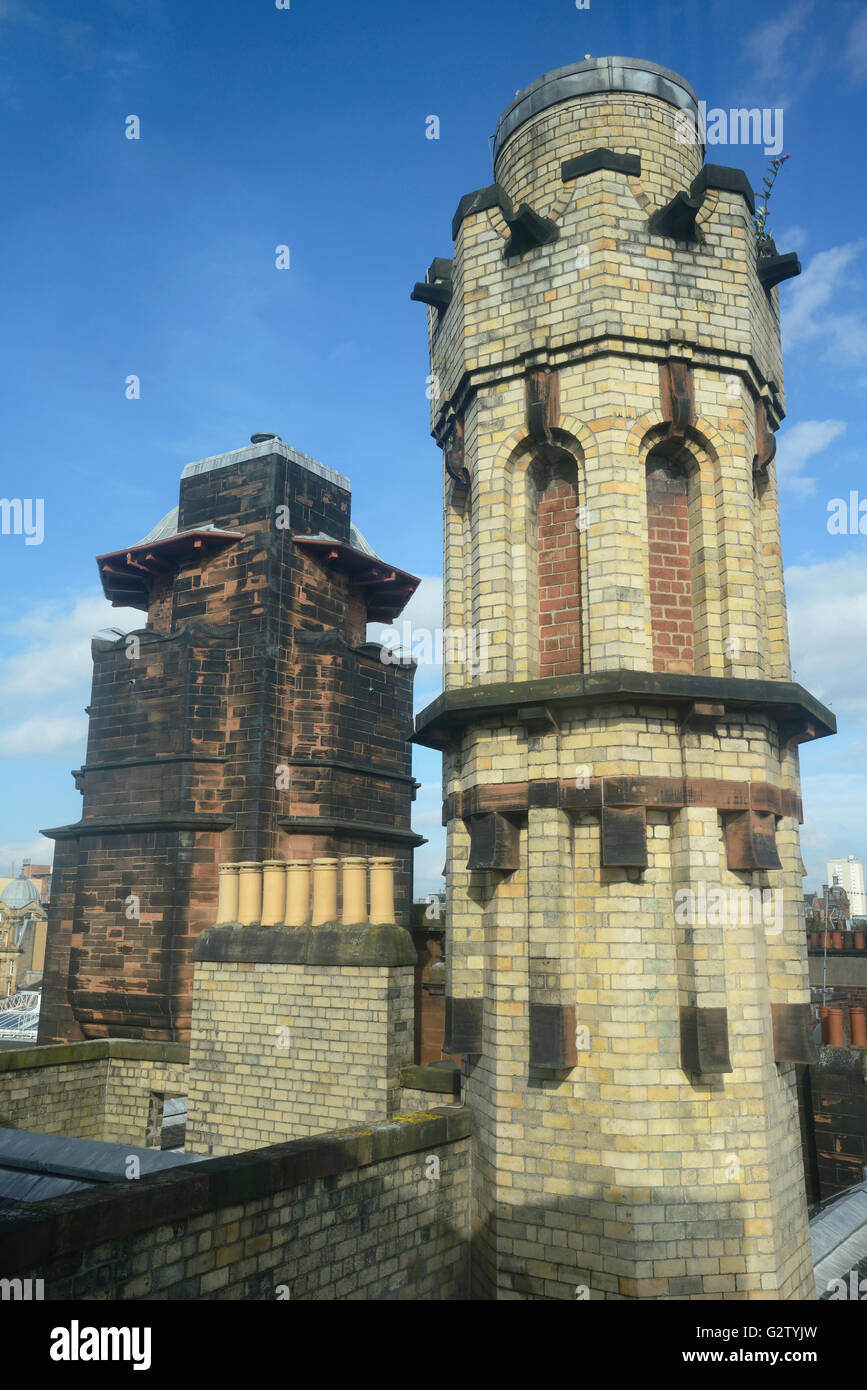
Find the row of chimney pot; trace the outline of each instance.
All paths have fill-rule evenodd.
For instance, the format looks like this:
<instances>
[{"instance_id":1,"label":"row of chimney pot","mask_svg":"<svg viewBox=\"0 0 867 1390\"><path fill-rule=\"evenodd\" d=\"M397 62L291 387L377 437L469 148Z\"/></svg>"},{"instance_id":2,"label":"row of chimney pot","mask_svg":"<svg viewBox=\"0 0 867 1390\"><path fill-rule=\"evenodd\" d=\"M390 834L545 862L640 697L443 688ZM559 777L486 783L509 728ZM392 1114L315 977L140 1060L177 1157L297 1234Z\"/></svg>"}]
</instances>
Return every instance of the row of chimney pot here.
<instances>
[{"instance_id":1,"label":"row of chimney pot","mask_svg":"<svg viewBox=\"0 0 867 1390\"><path fill-rule=\"evenodd\" d=\"M827 1046L842 1048L846 1046L845 1038L843 1009L823 1005L819 1010L822 1033L822 1043ZM867 1012L862 1008L849 1008L849 1015L851 1034L851 1047L856 1048L867 1048Z\"/></svg>"},{"instance_id":2,"label":"row of chimney pot","mask_svg":"<svg viewBox=\"0 0 867 1390\"><path fill-rule=\"evenodd\" d=\"M810 931L808 935L809 947L813 949L822 949L837 950L851 950L862 951L867 950L867 933L862 930L851 932L839 930L833 930L826 933L822 931Z\"/></svg>"},{"instance_id":3,"label":"row of chimney pot","mask_svg":"<svg viewBox=\"0 0 867 1390\"><path fill-rule=\"evenodd\" d=\"M343 925L365 924L382 925L395 923L394 892L395 859L382 857L347 857L304 860L226 863L219 865L219 886L217 925L299 926L332 923L338 920L338 872L342 881L342 909L340 920ZM368 867L370 908L368 914Z\"/></svg>"}]
</instances>

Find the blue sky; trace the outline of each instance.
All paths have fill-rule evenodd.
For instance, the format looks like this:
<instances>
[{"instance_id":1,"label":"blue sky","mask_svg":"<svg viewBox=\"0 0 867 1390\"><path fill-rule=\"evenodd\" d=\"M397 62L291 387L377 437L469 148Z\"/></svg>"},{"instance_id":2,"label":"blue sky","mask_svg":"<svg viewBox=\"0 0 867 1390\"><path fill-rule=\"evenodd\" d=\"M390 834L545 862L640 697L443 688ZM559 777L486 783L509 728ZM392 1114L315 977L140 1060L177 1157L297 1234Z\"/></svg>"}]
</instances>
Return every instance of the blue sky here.
<instances>
[{"instance_id":1,"label":"blue sky","mask_svg":"<svg viewBox=\"0 0 867 1390\"><path fill-rule=\"evenodd\" d=\"M867 10L860 4L673 3L553 0L442 0L437 4L295 0L283 11L270 0L80 0L79 5L0 0L0 99L5 150L0 374L4 427L2 495L45 499L44 541L27 547L23 536L0 535L0 786L0 868L51 852L37 829L78 819L81 802L68 771L84 759L91 634L124 618L102 601L93 556L137 539L174 503L185 462L241 446L253 431L269 430L352 478L355 521L384 557L427 578L414 608L419 626L436 626L441 562L440 454L427 434L425 311L408 296L433 256L451 254L450 220L461 195L490 181L489 134L514 92L554 66L607 52L649 58L682 72L709 106L783 107L787 162L774 193L770 221L780 249L799 251L805 274L781 288L788 416L778 437L784 546L796 677L836 710L842 734L803 750L806 886L819 884L828 853L867 855L867 678L867 537L827 533L828 500L867 490L863 460L867 374L867 242L862 150L867 90ZM439 758L421 749L416 827L431 840L417 858L417 889L436 888L441 864ZM715 146L708 158L743 167L758 187L767 162L760 148ZM418 705L437 692L438 671L419 669ZM290 246L291 269L275 269L275 246ZM127 116L140 117L141 139L125 139ZM140 377L140 400L125 398L125 379ZM425 138L429 114L440 117L440 140Z\"/></svg>"}]
</instances>

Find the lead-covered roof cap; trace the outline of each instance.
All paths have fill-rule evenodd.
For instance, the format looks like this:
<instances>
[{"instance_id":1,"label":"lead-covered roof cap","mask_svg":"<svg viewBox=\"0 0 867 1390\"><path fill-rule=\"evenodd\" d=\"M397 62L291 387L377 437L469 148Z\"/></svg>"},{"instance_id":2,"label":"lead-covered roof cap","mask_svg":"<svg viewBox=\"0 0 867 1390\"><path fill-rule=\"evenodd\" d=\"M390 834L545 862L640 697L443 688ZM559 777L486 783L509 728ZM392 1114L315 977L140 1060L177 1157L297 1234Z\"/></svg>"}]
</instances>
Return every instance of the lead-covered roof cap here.
<instances>
[{"instance_id":1,"label":"lead-covered roof cap","mask_svg":"<svg viewBox=\"0 0 867 1390\"><path fill-rule=\"evenodd\" d=\"M573 98L604 92L627 92L659 98L690 114L697 127L698 121L698 99L692 86L676 72L648 60L616 56L581 61L548 72L520 91L500 116L495 133L493 155L495 164L503 145L520 126L546 108Z\"/></svg>"}]
</instances>

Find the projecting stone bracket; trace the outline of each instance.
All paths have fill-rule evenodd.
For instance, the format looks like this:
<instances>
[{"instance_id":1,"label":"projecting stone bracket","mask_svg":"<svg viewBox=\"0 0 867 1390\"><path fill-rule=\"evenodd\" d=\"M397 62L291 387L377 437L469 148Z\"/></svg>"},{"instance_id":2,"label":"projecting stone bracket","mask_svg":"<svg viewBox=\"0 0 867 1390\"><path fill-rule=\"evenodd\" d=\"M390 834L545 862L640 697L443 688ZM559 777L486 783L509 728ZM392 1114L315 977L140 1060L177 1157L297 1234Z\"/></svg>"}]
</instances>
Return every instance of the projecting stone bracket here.
<instances>
[{"instance_id":1,"label":"projecting stone bracket","mask_svg":"<svg viewBox=\"0 0 867 1390\"><path fill-rule=\"evenodd\" d=\"M782 867L776 843L776 819L773 813L749 809L726 816L725 832L728 868L737 871L774 870Z\"/></svg>"},{"instance_id":2,"label":"projecting stone bracket","mask_svg":"<svg viewBox=\"0 0 867 1390\"><path fill-rule=\"evenodd\" d=\"M604 867L646 868L648 863L646 840L646 810L644 806L617 807L604 805L601 809L601 862Z\"/></svg>"},{"instance_id":3,"label":"projecting stone bracket","mask_svg":"<svg viewBox=\"0 0 867 1390\"><path fill-rule=\"evenodd\" d=\"M693 1074L724 1074L733 1071L729 1053L727 1022L727 1010L723 1008L707 1008L681 1005L680 1014L681 1058L683 1070Z\"/></svg>"},{"instance_id":4,"label":"projecting stone bracket","mask_svg":"<svg viewBox=\"0 0 867 1390\"><path fill-rule=\"evenodd\" d=\"M649 229L652 233L681 241L697 241L696 219L704 200L703 194L698 197L691 197L686 192L680 191L662 208L656 210L649 219Z\"/></svg>"},{"instance_id":5,"label":"projecting stone bracket","mask_svg":"<svg viewBox=\"0 0 867 1390\"><path fill-rule=\"evenodd\" d=\"M548 1070L568 1070L577 1065L576 1022L574 1005L550 1004L539 1004L530 1002L529 1009L530 1066Z\"/></svg>"},{"instance_id":6,"label":"projecting stone bracket","mask_svg":"<svg viewBox=\"0 0 867 1390\"><path fill-rule=\"evenodd\" d=\"M716 725L725 715L725 707L724 703L703 702L697 701L686 708L679 721L679 731L681 735L690 731L700 731L713 732Z\"/></svg>"},{"instance_id":7,"label":"projecting stone bracket","mask_svg":"<svg viewBox=\"0 0 867 1390\"><path fill-rule=\"evenodd\" d=\"M753 458L752 466L754 475L764 475L776 452L776 440L769 424L767 408L763 400L760 398L755 401L755 429L756 453Z\"/></svg>"},{"instance_id":8,"label":"projecting stone bracket","mask_svg":"<svg viewBox=\"0 0 867 1390\"><path fill-rule=\"evenodd\" d=\"M641 160L639 155L617 153L606 147L600 147L585 154L569 158L561 166L561 178L564 183L600 170L608 170L638 177L641 172Z\"/></svg>"},{"instance_id":9,"label":"projecting stone bracket","mask_svg":"<svg viewBox=\"0 0 867 1390\"><path fill-rule=\"evenodd\" d=\"M504 259L524 254L543 245L552 243L559 238L559 230L553 221L537 213L527 203L522 203L514 213L504 211L503 215L511 234L504 251Z\"/></svg>"},{"instance_id":10,"label":"projecting stone bracket","mask_svg":"<svg viewBox=\"0 0 867 1390\"><path fill-rule=\"evenodd\" d=\"M669 425L669 439L685 438L688 429L695 425L696 417L694 382L691 364L676 357L659 365L659 377L662 414Z\"/></svg>"},{"instance_id":11,"label":"projecting stone bracket","mask_svg":"<svg viewBox=\"0 0 867 1390\"><path fill-rule=\"evenodd\" d=\"M757 264L757 272L760 281L767 293L776 285L801 273L802 268L796 253L787 253L782 255L776 255L761 258Z\"/></svg>"},{"instance_id":12,"label":"projecting stone bracket","mask_svg":"<svg viewBox=\"0 0 867 1390\"><path fill-rule=\"evenodd\" d=\"M706 191L717 190L741 194L745 200L751 215L755 212L754 194L745 171L734 167L708 164L703 166L690 185L690 195L694 198L703 198Z\"/></svg>"},{"instance_id":13,"label":"projecting stone bracket","mask_svg":"<svg viewBox=\"0 0 867 1390\"><path fill-rule=\"evenodd\" d=\"M520 830L516 822L497 812L468 816L466 823L471 839L471 847L467 866L469 870L490 870L509 873L517 870L520 862L519 855Z\"/></svg>"},{"instance_id":14,"label":"projecting stone bracket","mask_svg":"<svg viewBox=\"0 0 867 1390\"><path fill-rule=\"evenodd\" d=\"M528 431L532 439L539 443L551 443L551 430L558 426L560 410L559 376L557 372L547 368L529 371L525 377L525 409Z\"/></svg>"},{"instance_id":15,"label":"projecting stone bracket","mask_svg":"<svg viewBox=\"0 0 867 1390\"><path fill-rule=\"evenodd\" d=\"M428 270L425 282L416 282L410 296L413 301L424 303L437 309L440 315L444 313L453 296L452 260L444 258L435 258Z\"/></svg>"},{"instance_id":16,"label":"projecting stone bracket","mask_svg":"<svg viewBox=\"0 0 867 1390\"><path fill-rule=\"evenodd\" d=\"M814 1037L810 1004L772 1003L771 1007L772 1013L775 1061L809 1065L818 1062L818 1051Z\"/></svg>"},{"instance_id":17,"label":"projecting stone bracket","mask_svg":"<svg viewBox=\"0 0 867 1390\"><path fill-rule=\"evenodd\" d=\"M452 222L452 238L456 241L464 218L497 207L505 214L513 211L511 200L497 182L463 196L460 201Z\"/></svg>"},{"instance_id":18,"label":"projecting stone bracket","mask_svg":"<svg viewBox=\"0 0 867 1390\"><path fill-rule=\"evenodd\" d=\"M553 712L546 704L520 706L516 712L516 718L524 727L528 736L544 736L559 731L559 724Z\"/></svg>"},{"instance_id":19,"label":"projecting stone bracket","mask_svg":"<svg viewBox=\"0 0 867 1390\"><path fill-rule=\"evenodd\" d=\"M465 999L446 996L445 1003L445 1038L442 1052L453 1055L479 1055L482 1051L483 1000L479 998Z\"/></svg>"}]
</instances>

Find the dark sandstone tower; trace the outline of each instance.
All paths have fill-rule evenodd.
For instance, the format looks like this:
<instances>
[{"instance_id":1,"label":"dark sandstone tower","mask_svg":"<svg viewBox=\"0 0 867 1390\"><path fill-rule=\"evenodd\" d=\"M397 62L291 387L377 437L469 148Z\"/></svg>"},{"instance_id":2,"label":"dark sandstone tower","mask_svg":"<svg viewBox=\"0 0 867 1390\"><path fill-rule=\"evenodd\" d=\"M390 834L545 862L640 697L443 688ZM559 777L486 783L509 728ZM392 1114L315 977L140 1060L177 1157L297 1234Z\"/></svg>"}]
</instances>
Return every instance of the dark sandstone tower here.
<instances>
[{"instance_id":1,"label":"dark sandstone tower","mask_svg":"<svg viewBox=\"0 0 867 1390\"><path fill-rule=\"evenodd\" d=\"M415 790L410 755L412 665L382 664L378 645L366 645L366 623L396 618L419 581L379 559L350 522L350 481L271 436L254 436L251 446L187 465L181 478L179 505L143 540L98 559L105 594L116 604L146 610L148 625L125 639L93 641L94 672L86 762L74 775L83 800L81 821L43 832L57 841L39 1042L113 1036L186 1041L189 1035L194 944L202 928L215 922L219 862L384 854L397 857L397 921L408 921L412 881L410 812Z\"/></svg>"},{"instance_id":2,"label":"dark sandstone tower","mask_svg":"<svg viewBox=\"0 0 867 1390\"><path fill-rule=\"evenodd\" d=\"M798 270L795 256L756 256L752 190L742 170L703 164L703 147L682 137L698 108L692 88L676 74L649 62L610 57L558 69L521 91L498 121L494 183L462 198L453 222L454 258L436 259L412 295L428 305L434 436L445 450L445 626L487 636L490 659L481 671L448 661L444 694L416 719L416 741L443 749L447 862L448 1052L463 1054L464 1093L474 1112L474 1274L478 1297L802 1299L814 1296L796 1102L798 1070L811 1056L799 833L798 743L833 732L834 717L791 679L779 533L773 433L784 416L777 283Z\"/></svg>"}]
</instances>

